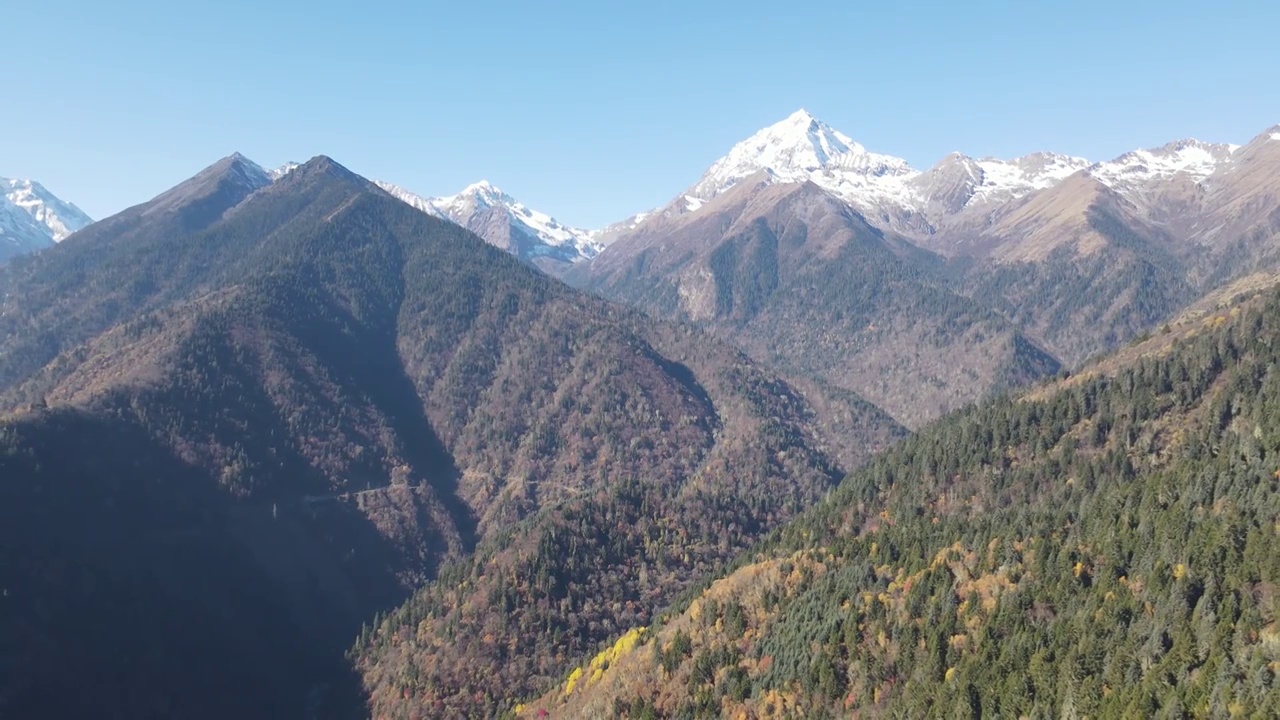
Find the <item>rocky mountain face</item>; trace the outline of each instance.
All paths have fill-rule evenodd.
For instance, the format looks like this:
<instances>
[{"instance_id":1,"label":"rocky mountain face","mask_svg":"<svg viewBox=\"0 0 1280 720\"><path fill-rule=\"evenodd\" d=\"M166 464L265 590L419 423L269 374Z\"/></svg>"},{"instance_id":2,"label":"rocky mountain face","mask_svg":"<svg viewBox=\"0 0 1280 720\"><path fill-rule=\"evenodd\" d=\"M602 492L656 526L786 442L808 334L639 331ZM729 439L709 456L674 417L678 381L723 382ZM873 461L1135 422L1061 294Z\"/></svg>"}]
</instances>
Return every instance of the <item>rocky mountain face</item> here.
<instances>
[{"instance_id":1,"label":"rocky mountain face","mask_svg":"<svg viewBox=\"0 0 1280 720\"><path fill-rule=\"evenodd\" d=\"M962 283L962 293L991 299L1067 363L1074 366L1090 355L1107 351L1162 322L1183 305L1243 275L1277 265L1277 198L1273 189L1280 167L1270 130L1243 147L1182 141L1149 151L1137 151L1105 163L1099 163L1047 189L978 216L959 216L952 228L957 240L949 251L977 257Z\"/></svg>"},{"instance_id":2,"label":"rocky mountain face","mask_svg":"<svg viewBox=\"0 0 1280 720\"><path fill-rule=\"evenodd\" d=\"M947 289L943 259L869 225L862 216L815 183L778 183L763 171L716 196L696 212L666 215L646 222L568 280L648 310L653 314L696 323L735 343L761 361L858 392L909 426L916 426L950 408L971 402L995 390L1022 384L1058 370L1058 362L1006 320L977 302Z\"/></svg>"},{"instance_id":3,"label":"rocky mountain face","mask_svg":"<svg viewBox=\"0 0 1280 720\"><path fill-rule=\"evenodd\" d=\"M1207 251L1211 258L1207 282L1219 282L1256 269L1274 267L1280 260L1280 171L1280 124L1265 131L1232 153L1231 161L1200 182L1198 196L1202 194L1201 211L1190 233L1197 246Z\"/></svg>"},{"instance_id":4,"label":"rocky mountain face","mask_svg":"<svg viewBox=\"0 0 1280 720\"><path fill-rule=\"evenodd\" d=\"M843 471L903 435L899 425L860 397L810 381L788 381L692 328L666 324L571 290L458 226L422 213L324 156L275 176L236 154L153 199L95 224L55 247L0 267L0 491L4 499L0 579L8 609L0 618L0 714L226 717L361 715L366 696L388 703L412 671L414 697L431 699L442 715L488 715L511 693L534 694L555 681L558 664L634 621L644 622L699 575L821 497ZM416 626L413 657L372 642L358 646L359 679L344 658L363 626L411 598L405 617L427 608L440 624Z\"/></svg>"},{"instance_id":5,"label":"rocky mountain face","mask_svg":"<svg viewBox=\"0 0 1280 720\"><path fill-rule=\"evenodd\" d=\"M90 224L92 220L76 206L55 196L39 183L29 180L0 178L0 240L0 262L17 255L38 251L48 247Z\"/></svg>"}]
</instances>

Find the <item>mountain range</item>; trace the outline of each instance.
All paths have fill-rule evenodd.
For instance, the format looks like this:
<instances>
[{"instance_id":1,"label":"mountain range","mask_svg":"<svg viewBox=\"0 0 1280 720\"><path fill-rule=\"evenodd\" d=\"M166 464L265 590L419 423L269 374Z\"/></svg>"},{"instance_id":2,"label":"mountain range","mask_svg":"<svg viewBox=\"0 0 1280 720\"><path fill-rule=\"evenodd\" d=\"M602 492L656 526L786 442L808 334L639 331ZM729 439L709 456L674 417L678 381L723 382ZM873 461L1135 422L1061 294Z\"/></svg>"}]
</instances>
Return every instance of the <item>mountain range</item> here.
<instances>
[{"instance_id":1,"label":"mountain range","mask_svg":"<svg viewBox=\"0 0 1280 720\"><path fill-rule=\"evenodd\" d=\"M1265 131L1246 146L1183 139L1152 149L1139 149L1102 163L1044 151L1009 160L952 153L927 170L920 171L901 158L873 152L803 109L737 143L695 183L668 204L594 231L564 225L543 211L533 210L484 179L451 196L423 197L390 182L376 181L384 190L423 211L459 223L529 262L549 257L552 269L594 258L617 235L660 217L693 212L744 180L763 172L770 183L787 184L809 181L847 203L875 227L896 231L921 244L949 255L989 253L966 242L976 216L988 221L1004 214L996 210L1034 193L1050 189L1077 173L1120 195L1157 221L1168 217L1176 190L1185 185L1208 192L1229 181L1237 167L1258 163L1259 148L1280 139L1280 124ZM24 253L62 239L92 222L84 213L31 180L6 180L5 226L0 227ZM276 179L299 165L289 163L264 172ZM1009 229L988 227L981 234L994 239ZM1196 238L1213 231L1205 226ZM505 225L491 218L502 214Z\"/></svg>"},{"instance_id":2,"label":"mountain range","mask_svg":"<svg viewBox=\"0 0 1280 720\"><path fill-rule=\"evenodd\" d=\"M0 261L0 717L688 717L1260 715L1280 704L1276 646L1276 415L1280 256L1280 127L1239 146L1183 141L1099 163L1043 152L1008 161L951 155L926 171L868 149L802 111L740 143L669 204L592 232L567 227L482 181L449 198L428 198L358 175L325 155L270 170L234 153L151 199L93 224L35 184L11 183L10 226L45 235L44 249Z\"/></svg>"},{"instance_id":3,"label":"mountain range","mask_svg":"<svg viewBox=\"0 0 1280 720\"><path fill-rule=\"evenodd\" d=\"M1068 368L1137 336L1197 297L1277 258L1274 238L1280 226L1280 129L1271 128L1243 146L1184 140L1099 163L1046 151L1008 160L951 154L926 171L869 149L802 110L740 142L668 204L595 231L569 227L482 180L453 196L428 198L380 180L379 187L413 207L470 229L493 245L579 288L627 303L656 316L697 324L766 363L862 395L911 428L995 392ZM277 179L297 164L256 171Z\"/></svg>"},{"instance_id":4,"label":"mountain range","mask_svg":"<svg viewBox=\"0 0 1280 720\"><path fill-rule=\"evenodd\" d=\"M701 178L666 205L593 231L566 227L482 181L451 197L424 198L385 182L382 186L413 205L472 228L494 243L528 259L547 256L556 260L543 266L555 273L567 271L576 263L594 258L617 237L664 218L695 212L742 181L764 172L769 184L811 182L847 204L875 228L905 236L914 243L948 256L989 256L1015 262L1020 259L1042 259L1057 245L1040 236L1012 242L1026 234L1027 222L1051 226L1064 203L1050 199L1016 213L1022 199L1046 191L1079 174L1135 205L1149 222L1164 223L1178 208L1175 197L1183 186L1209 191L1231 174L1234 168L1254 162L1255 146L1280 135L1280 126L1264 131L1247 146L1179 140L1157 148L1136 150L1101 163L1051 152L1037 152L1015 159L975 158L954 152L927 170L918 170L903 159L871 151L802 109L737 144L711 166ZM1200 243L1199 234L1179 239ZM502 223L489 220L495 213L505 217Z\"/></svg>"},{"instance_id":5,"label":"mountain range","mask_svg":"<svg viewBox=\"0 0 1280 720\"><path fill-rule=\"evenodd\" d=\"M564 276L568 282L664 316L694 322L744 348L757 359L856 391L913 428L961 405L1106 352L1148 330L1200 294L1274 259L1277 203L1271 189L1280 173L1280 146L1270 129L1242 147L1185 141L1099 163L1043 152L1008 161L952 155L925 172L900 159L872 152L802 110L740 143L668 204L598 235L609 244L594 261L573 266Z\"/></svg>"},{"instance_id":6,"label":"mountain range","mask_svg":"<svg viewBox=\"0 0 1280 720\"><path fill-rule=\"evenodd\" d=\"M512 692L531 694L555 678L560 663L634 621L645 622L707 567L728 559L768 529L818 500L843 472L904 435L902 428L877 408L846 391L777 374L688 326L671 325L570 289L453 223L420 212L325 156L276 174L233 154L159 196L85 228L45 252L13 259L0 270L0 494L0 580L7 609L0 617L1 715L343 716L368 692L383 703L378 662L363 667L365 690L343 658L364 624L410 599L442 620L417 632L414 643L456 645L419 669L439 714L490 714Z\"/></svg>"}]
</instances>

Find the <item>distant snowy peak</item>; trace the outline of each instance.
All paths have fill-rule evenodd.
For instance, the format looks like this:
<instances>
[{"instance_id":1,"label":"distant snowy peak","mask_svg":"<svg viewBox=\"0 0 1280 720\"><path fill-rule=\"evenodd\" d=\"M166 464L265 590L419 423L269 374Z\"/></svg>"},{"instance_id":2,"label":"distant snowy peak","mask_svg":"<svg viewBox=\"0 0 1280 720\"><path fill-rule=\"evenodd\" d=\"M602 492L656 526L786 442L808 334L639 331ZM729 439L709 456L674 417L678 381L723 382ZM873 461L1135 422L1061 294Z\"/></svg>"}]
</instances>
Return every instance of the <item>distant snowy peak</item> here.
<instances>
[{"instance_id":1,"label":"distant snowy peak","mask_svg":"<svg viewBox=\"0 0 1280 720\"><path fill-rule=\"evenodd\" d=\"M440 211L432 204L432 200L420 196L397 185L383 181L373 181L376 185L389 194L423 212L433 216L448 219L446 215Z\"/></svg>"},{"instance_id":2,"label":"distant snowy peak","mask_svg":"<svg viewBox=\"0 0 1280 720\"><path fill-rule=\"evenodd\" d=\"M532 209L487 181L482 180L465 188L459 194L435 199L431 202L441 213L455 220L463 220L485 210L496 210L508 214L512 221L533 234L537 239L546 245L566 251L572 249L572 261L591 259L604 247L593 239L589 231L564 225L548 214Z\"/></svg>"},{"instance_id":3,"label":"distant snowy peak","mask_svg":"<svg viewBox=\"0 0 1280 720\"><path fill-rule=\"evenodd\" d=\"M278 167L266 171L270 179L274 182L287 175L300 166L299 162L289 161Z\"/></svg>"},{"instance_id":4,"label":"distant snowy peak","mask_svg":"<svg viewBox=\"0 0 1280 720\"><path fill-rule=\"evenodd\" d=\"M1173 142L1158 148L1147 150L1135 150L1110 161L1098 163L1089 169L1089 173L1101 183L1120 192L1139 191L1145 187L1181 175L1195 182L1200 182L1226 166L1239 146L1226 144L1201 142L1192 138Z\"/></svg>"},{"instance_id":5,"label":"distant snowy peak","mask_svg":"<svg viewBox=\"0 0 1280 720\"><path fill-rule=\"evenodd\" d=\"M782 177L801 177L828 170L850 172L877 177L915 174L906 161L896 157L871 152L858 143L802 109L775 124L761 130L733 147L726 156L711 166L705 179L727 182L749 176L760 170L769 170Z\"/></svg>"},{"instance_id":6,"label":"distant snowy peak","mask_svg":"<svg viewBox=\"0 0 1280 720\"><path fill-rule=\"evenodd\" d=\"M380 181L375 183L393 196L426 213L449 220L475 231L491 243L531 261L544 257L570 263L594 258L605 246L589 231L564 225L548 214L532 209L487 181L482 180L467 187L455 195L427 199L393 184ZM506 219L506 227L494 222L495 215Z\"/></svg>"},{"instance_id":7,"label":"distant snowy peak","mask_svg":"<svg viewBox=\"0 0 1280 720\"><path fill-rule=\"evenodd\" d=\"M425 197L396 184L374 179L374 184L392 196L426 214L453 222L477 233L487 241L530 262L541 260L572 263L594 258L605 245L589 231L564 225L549 215L529 208L521 202L485 180L469 185L457 194L440 197ZM299 167L297 162L289 162L266 172L275 181Z\"/></svg>"},{"instance_id":8,"label":"distant snowy peak","mask_svg":"<svg viewBox=\"0 0 1280 720\"><path fill-rule=\"evenodd\" d=\"M1245 151L1235 145L1182 140L1154 149L1135 150L1110 161L1095 163L1083 158L1041 151L1009 160L952 153L925 172L916 171L904 159L873 152L802 109L733 146L725 156L715 162L695 184L664 207L600 231L597 236L609 239L652 218L697 212L701 206L747 178L757 176L771 183L812 182L850 205L874 225L916 237L928 236L958 219L952 216L989 213L1008 203L1054 187L1076 173L1084 173L1139 205L1156 200L1173 184L1188 181L1198 184L1234 166ZM1263 132L1248 148L1280 139L1279 126Z\"/></svg>"},{"instance_id":9,"label":"distant snowy peak","mask_svg":"<svg viewBox=\"0 0 1280 720\"><path fill-rule=\"evenodd\" d=\"M925 173L916 170L904 159L872 151L802 109L733 146L726 156L716 161L696 184L661 210L661 216L696 211L701 205L747 178L762 173L771 183L812 182L849 204L874 224L910 234L930 234L945 216L972 206L1006 202L1053 185L1070 175L1091 166L1089 160L1051 153L1035 153L1011 160L973 158L956 152Z\"/></svg>"},{"instance_id":10,"label":"distant snowy peak","mask_svg":"<svg viewBox=\"0 0 1280 720\"><path fill-rule=\"evenodd\" d=\"M76 206L55 196L39 183L29 180L0 178L0 190L4 193L0 200L0 259L17 254L40 250L57 242L92 223L91 218Z\"/></svg>"},{"instance_id":11,"label":"distant snowy peak","mask_svg":"<svg viewBox=\"0 0 1280 720\"><path fill-rule=\"evenodd\" d=\"M50 239L56 242L92 223L92 219L75 205L60 199L38 182L28 180L0 178L0 187L4 190L6 203L21 210L36 222L47 229Z\"/></svg>"},{"instance_id":12,"label":"distant snowy peak","mask_svg":"<svg viewBox=\"0 0 1280 720\"><path fill-rule=\"evenodd\" d=\"M486 180L482 180L467 186L458 194L436 198L430 202L445 215L458 214L468 214L487 209L498 208L527 210L524 205Z\"/></svg>"},{"instance_id":13,"label":"distant snowy peak","mask_svg":"<svg viewBox=\"0 0 1280 720\"><path fill-rule=\"evenodd\" d=\"M659 210L651 210L636 214L626 219L589 232L590 238L603 248L611 243L617 238L634 230L656 214Z\"/></svg>"},{"instance_id":14,"label":"distant snowy peak","mask_svg":"<svg viewBox=\"0 0 1280 720\"><path fill-rule=\"evenodd\" d=\"M856 202L906 202L910 194L905 183L918 174L904 159L872 152L802 109L773 125L766 127L731 148L728 154L715 162L698 182L685 193L685 199L693 209L729 189L744 179L763 171L779 182L800 182L809 180L848 200Z\"/></svg>"}]
</instances>

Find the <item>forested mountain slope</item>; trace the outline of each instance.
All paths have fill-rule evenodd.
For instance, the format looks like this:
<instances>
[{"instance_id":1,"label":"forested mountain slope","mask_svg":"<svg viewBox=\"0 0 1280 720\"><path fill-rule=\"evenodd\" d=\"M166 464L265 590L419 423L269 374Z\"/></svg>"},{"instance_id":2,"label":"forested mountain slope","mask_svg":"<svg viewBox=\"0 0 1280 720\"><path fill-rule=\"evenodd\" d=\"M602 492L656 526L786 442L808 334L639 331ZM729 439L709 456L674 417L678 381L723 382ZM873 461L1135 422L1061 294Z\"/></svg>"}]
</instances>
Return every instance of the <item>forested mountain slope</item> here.
<instances>
[{"instance_id":1,"label":"forested mountain slope","mask_svg":"<svg viewBox=\"0 0 1280 720\"><path fill-rule=\"evenodd\" d=\"M831 499L789 524L653 627L632 629L547 694L524 705L522 715L562 717L1273 717L1280 703L1276 536L1280 525L1280 293L1273 292L1153 338L1123 366L1039 390L1033 399L998 399L943 419L846 478Z\"/></svg>"},{"instance_id":2,"label":"forested mountain slope","mask_svg":"<svg viewBox=\"0 0 1280 720\"><path fill-rule=\"evenodd\" d=\"M365 623L435 577L440 563L463 568L474 547L509 554L540 542L542 529L568 523L593 502L629 519L616 545L580 547L574 561L620 577L636 572L637 529L667 522L685 530L728 507L740 523L713 536L672 536L663 546L676 560L653 562L648 583L595 587L574 597L591 607L554 605L550 623L499 636L512 648L475 654L484 662L514 668L550 652L571 655L663 605L703 567L732 553L825 494L845 462L856 464L901 435L901 427L857 396L788 383L689 328L662 324L570 290L457 226L419 213L326 157L316 158L274 182L234 155L157 198L80 232L56 248L1 269L0 372L6 526L0 584L11 609L0 619L0 665L11 669L0 683L0 714L76 715L297 716L361 714L362 693L341 656ZM492 701L463 692L479 673L443 673L439 692L459 697L453 711L485 714ZM457 646L491 644L479 626L452 630ZM106 673L111 657L138 658L137 668ZM201 673L177 670L207 646ZM522 673L527 688L540 689L555 678ZM518 610L549 612L532 597L514 601Z\"/></svg>"},{"instance_id":3,"label":"forested mountain slope","mask_svg":"<svg viewBox=\"0 0 1280 720\"><path fill-rule=\"evenodd\" d=\"M341 659L342 629L359 623L359 591L338 572L352 547L371 555L383 545L354 509L331 509L324 524L348 536L340 549L316 539L315 520L299 506L242 505L217 488L209 472L184 462L135 423L113 416L67 408L38 411L0 424L0 716L8 718L278 717L357 718L362 696L358 679ZM371 568L360 579L379 584L385 590L389 580L379 568ZM291 574L282 563L268 566L258 553L288 557Z\"/></svg>"}]
</instances>

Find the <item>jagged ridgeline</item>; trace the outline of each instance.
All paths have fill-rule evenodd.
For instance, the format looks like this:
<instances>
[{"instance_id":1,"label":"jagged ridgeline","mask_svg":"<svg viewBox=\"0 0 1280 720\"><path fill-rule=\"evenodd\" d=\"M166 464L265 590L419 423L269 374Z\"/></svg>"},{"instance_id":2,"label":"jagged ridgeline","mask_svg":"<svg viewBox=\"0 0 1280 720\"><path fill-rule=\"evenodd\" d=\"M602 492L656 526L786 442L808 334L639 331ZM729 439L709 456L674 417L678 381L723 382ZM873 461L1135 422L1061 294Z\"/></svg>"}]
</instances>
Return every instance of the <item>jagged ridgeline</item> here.
<instances>
[{"instance_id":1,"label":"jagged ridgeline","mask_svg":"<svg viewBox=\"0 0 1280 720\"><path fill-rule=\"evenodd\" d=\"M1276 605L1280 579L1280 293L1274 292L1165 330L1093 372L1040 388L1025 398L996 400L943 419L846 478L831 499L795 520L680 603L656 626L636 629L579 668L567 668L559 688L520 707L522 716L589 717L1026 717L1031 718L1274 717L1280 708L1280 636Z\"/></svg>"},{"instance_id":2,"label":"jagged ridgeline","mask_svg":"<svg viewBox=\"0 0 1280 720\"><path fill-rule=\"evenodd\" d=\"M850 393L782 379L690 328L663 324L569 289L457 226L422 213L323 156L275 179L247 159L233 155L155 199L88 227L40 255L16 259L0 274L0 717L339 717L365 715L370 691L379 713L486 716L556 684L562 666L633 624L644 623L691 582L823 496L843 472L904 433L888 416ZM357 676L345 655L365 624L413 599L390 617L416 620L403 639L364 643Z\"/></svg>"},{"instance_id":3,"label":"jagged ridgeline","mask_svg":"<svg viewBox=\"0 0 1280 720\"><path fill-rule=\"evenodd\" d=\"M1183 140L1100 163L1044 151L1009 160L951 155L922 172L900 158L873 152L802 110L735 145L696 182L665 205L593 234L605 247L593 260L568 266L567 281L658 314L684 318L740 345L751 357L855 391L914 429L949 411L1081 365L1151 330L1198 297L1276 263L1280 197L1280 127L1269 128L1242 146Z\"/></svg>"}]
</instances>

